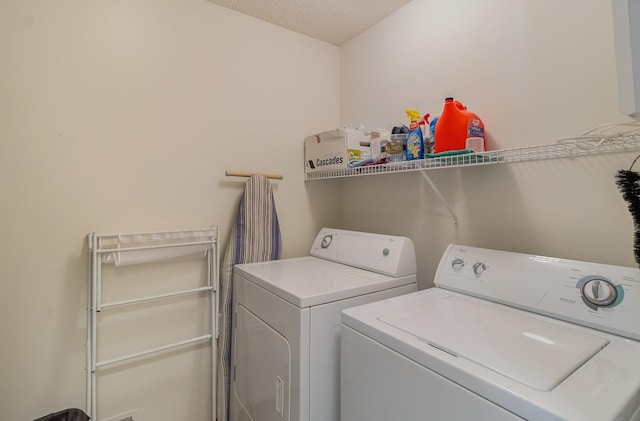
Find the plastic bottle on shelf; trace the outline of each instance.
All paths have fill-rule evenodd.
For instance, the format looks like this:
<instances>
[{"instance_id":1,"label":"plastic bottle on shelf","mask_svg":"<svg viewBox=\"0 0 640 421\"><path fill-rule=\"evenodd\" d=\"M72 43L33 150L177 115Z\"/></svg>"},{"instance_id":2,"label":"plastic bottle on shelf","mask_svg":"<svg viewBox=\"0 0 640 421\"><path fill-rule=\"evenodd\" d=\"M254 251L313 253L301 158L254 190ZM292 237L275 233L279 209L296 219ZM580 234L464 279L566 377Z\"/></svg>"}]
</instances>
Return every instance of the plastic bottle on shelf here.
<instances>
[{"instance_id":1,"label":"plastic bottle on shelf","mask_svg":"<svg viewBox=\"0 0 640 421\"><path fill-rule=\"evenodd\" d=\"M386 157L386 162L391 162L406 161L406 141L408 129L405 125L401 126L394 126L390 135L390 139L381 141L381 152L383 152Z\"/></svg>"},{"instance_id":2,"label":"plastic bottle on shelf","mask_svg":"<svg viewBox=\"0 0 640 421\"><path fill-rule=\"evenodd\" d=\"M435 116L432 120L429 125L429 142L430 144L429 149L429 153L435 153L435 128L439 119L439 116Z\"/></svg>"},{"instance_id":3,"label":"plastic bottle on shelf","mask_svg":"<svg viewBox=\"0 0 640 421\"><path fill-rule=\"evenodd\" d=\"M432 153L432 145L430 133L430 124L429 120L430 114L428 113L421 118L419 123L422 134L423 142L423 150L424 154Z\"/></svg>"},{"instance_id":4,"label":"plastic bottle on shelf","mask_svg":"<svg viewBox=\"0 0 640 421\"><path fill-rule=\"evenodd\" d=\"M407 138L406 149L406 159L409 160L422 159L424 155L424 142L422 133L419 122L421 118L420 113L414 110L405 110L407 115L411 122Z\"/></svg>"},{"instance_id":5,"label":"plastic bottle on shelf","mask_svg":"<svg viewBox=\"0 0 640 421\"><path fill-rule=\"evenodd\" d=\"M484 129L484 124L480 118L474 113L467 111L465 106L451 97L445 99L445 105L435 127L435 139L434 152L439 153L454 150L468 149L467 142L477 152L482 152L485 150Z\"/></svg>"}]
</instances>

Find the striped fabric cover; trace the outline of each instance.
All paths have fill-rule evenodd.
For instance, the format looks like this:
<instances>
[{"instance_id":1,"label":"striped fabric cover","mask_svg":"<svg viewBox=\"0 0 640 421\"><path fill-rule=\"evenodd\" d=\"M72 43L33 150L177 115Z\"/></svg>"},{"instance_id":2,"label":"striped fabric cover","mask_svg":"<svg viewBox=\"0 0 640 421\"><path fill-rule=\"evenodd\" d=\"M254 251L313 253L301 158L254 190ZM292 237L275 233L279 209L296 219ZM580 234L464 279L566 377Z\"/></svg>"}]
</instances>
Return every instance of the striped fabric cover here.
<instances>
[{"instance_id":1,"label":"striped fabric cover","mask_svg":"<svg viewBox=\"0 0 640 421\"><path fill-rule=\"evenodd\" d=\"M230 236L222 264L220 276L221 315L220 320L218 368L217 383L217 421L225 421L229 420L229 400L231 361L232 278L233 266L240 263L248 263L282 259L281 240L281 235L271 186L267 178L261 175L252 175L245 186L243 195L240 200L238 211Z\"/></svg>"}]
</instances>

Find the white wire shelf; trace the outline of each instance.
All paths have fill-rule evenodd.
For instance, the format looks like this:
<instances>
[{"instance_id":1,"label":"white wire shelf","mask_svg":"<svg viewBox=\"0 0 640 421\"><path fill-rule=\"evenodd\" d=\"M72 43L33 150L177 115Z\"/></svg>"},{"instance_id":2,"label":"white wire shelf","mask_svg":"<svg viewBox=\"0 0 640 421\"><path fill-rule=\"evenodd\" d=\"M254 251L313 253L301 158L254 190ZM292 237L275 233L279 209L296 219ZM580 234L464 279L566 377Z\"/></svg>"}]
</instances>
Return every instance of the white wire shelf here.
<instances>
[{"instance_id":1,"label":"white wire shelf","mask_svg":"<svg viewBox=\"0 0 640 421\"><path fill-rule=\"evenodd\" d=\"M567 158L640 150L640 131L633 130L625 133L595 133L573 138L567 138L559 140L555 143L535 146L498 150L481 153L454 155L418 160L397 162L370 166L305 173L305 181L368 175L430 170L435 169L475 166L561 158Z\"/></svg>"}]
</instances>

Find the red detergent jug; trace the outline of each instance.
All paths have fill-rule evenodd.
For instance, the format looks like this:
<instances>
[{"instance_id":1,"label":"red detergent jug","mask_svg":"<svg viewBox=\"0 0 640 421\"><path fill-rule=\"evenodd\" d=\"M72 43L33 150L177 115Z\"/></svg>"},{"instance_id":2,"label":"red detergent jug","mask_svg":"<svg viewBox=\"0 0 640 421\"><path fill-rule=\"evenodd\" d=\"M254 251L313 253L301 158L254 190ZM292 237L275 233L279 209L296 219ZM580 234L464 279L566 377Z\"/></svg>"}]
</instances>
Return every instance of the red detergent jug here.
<instances>
[{"instance_id":1,"label":"red detergent jug","mask_svg":"<svg viewBox=\"0 0 640 421\"><path fill-rule=\"evenodd\" d=\"M437 153L454 150L461 150L467 148L467 138L473 138L475 145L479 139L482 145L479 149L486 150L484 137L484 124L480 118L474 113L467 111L464 105L450 97L445 99L445 103L443 111L438 120L435 129L435 136L434 153Z\"/></svg>"}]
</instances>

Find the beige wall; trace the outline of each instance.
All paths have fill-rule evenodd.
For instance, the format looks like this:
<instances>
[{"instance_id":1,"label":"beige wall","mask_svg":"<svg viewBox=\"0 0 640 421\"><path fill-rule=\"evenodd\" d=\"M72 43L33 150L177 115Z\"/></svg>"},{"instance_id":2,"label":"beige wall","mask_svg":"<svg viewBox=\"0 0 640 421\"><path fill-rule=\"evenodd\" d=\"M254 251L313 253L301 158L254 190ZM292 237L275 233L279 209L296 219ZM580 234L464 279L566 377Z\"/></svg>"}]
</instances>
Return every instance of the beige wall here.
<instances>
[{"instance_id":1,"label":"beige wall","mask_svg":"<svg viewBox=\"0 0 640 421\"><path fill-rule=\"evenodd\" d=\"M609 0L528 1L416 0L341 48L341 122L387 128L406 122L404 109L412 108L439 116L446 96L454 96L483 118L488 132L488 148L497 149L549 144L562 137L579 135L602 124L629 120L618 112L611 7ZM438 260L449 242L629 266L635 266L632 251L633 221L613 181L616 170L630 166L635 152L593 157L542 161L474 168L434 170L428 173L460 219L456 225L420 173L358 177L342 182L343 224L352 229L407 235L416 243L420 287L430 287Z\"/></svg>"},{"instance_id":2,"label":"beige wall","mask_svg":"<svg viewBox=\"0 0 640 421\"><path fill-rule=\"evenodd\" d=\"M225 243L245 180L223 176L226 169L282 173L285 180L273 182L286 257L304 255L321 225L337 225L337 199L331 183L307 185L303 182L302 145L305 136L339 124L339 49L201 0L61 1L9 0L0 3L0 225L0 420L30 420L65 407L84 407L84 355L86 287L86 235L90 232L150 231L220 225ZM139 406L144 420L205 419L208 412L208 385L199 374L207 369L206 348L175 354L169 366L140 365L135 379L124 377L113 385L114 400L101 406L100 419ZM144 380L137 396L127 393L134 381Z\"/></svg>"}]
</instances>

